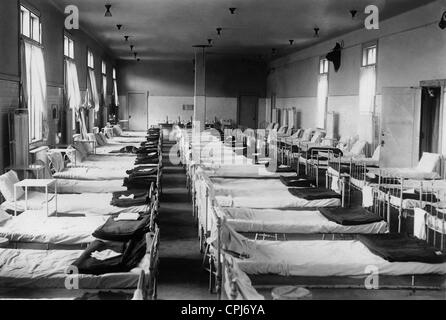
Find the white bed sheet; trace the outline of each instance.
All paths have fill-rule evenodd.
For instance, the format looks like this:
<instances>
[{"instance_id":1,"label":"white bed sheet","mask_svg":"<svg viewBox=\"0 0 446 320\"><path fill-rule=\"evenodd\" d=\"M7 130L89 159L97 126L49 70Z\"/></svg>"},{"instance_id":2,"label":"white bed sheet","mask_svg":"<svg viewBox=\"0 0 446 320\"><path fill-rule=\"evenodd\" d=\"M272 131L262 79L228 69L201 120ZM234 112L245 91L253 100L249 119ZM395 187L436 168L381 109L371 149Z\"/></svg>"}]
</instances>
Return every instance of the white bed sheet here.
<instances>
[{"instance_id":1,"label":"white bed sheet","mask_svg":"<svg viewBox=\"0 0 446 320\"><path fill-rule=\"evenodd\" d=\"M369 168L369 174L381 175L383 177L390 177L410 179L421 180L439 179L440 177L438 173L434 172L427 172L421 171L415 168L381 168L383 169L375 168Z\"/></svg>"},{"instance_id":2,"label":"white bed sheet","mask_svg":"<svg viewBox=\"0 0 446 320\"><path fill-rule=\"evenodd\" d=\"M261 241L256 242L248 240L250 258L245 260L236 259L241 269L248 274L275 274L285 276L318 276L322 277L335 276L368 276L367 267L372 266L378 268L380 275L395 276L429 274L446 274L446 263L438 264L432 264L413 262L389 262L373 253L359 241L293 241L283 242Z\"/></svg>"},{"instance_id":3,"label":"white bed sheet","mask_svg":"<svg viewBox=\"0 0 446 320\"><path fill-rule=\"evenodd\" d=\"M19 249L15 250L11 249L0 249L0 283L2 288L36 288L45 289L49 288L56 289L62 289L66 288L65 283L67 279L67 268L84 252L80 250L35 250ZM139 266L128 273L116 273L97 276L89 275L79 275L75 277L79 280L79 289L136 289L140 273L142 269Z\"/></svg>"},{"instance_id":4,"label":"white bed sheet","mask_svg":"<svg viewBox=\"0 0 446 320\"><path fill-rule=\"evenodd\" d=\"M13 242L39 243L44 244L69 245L86 244L90 243L96 239L91 235L96 229L104 224L109 217L103 216L81 217L47 217L45 211L26 211L20 215L9 220L5 223L0 225L0 237L6 238Z\"/></svg>"},{"instance_id":5,"label":"white bed sheet","mask_svg":"<svg viewBox=\"0 0 446 320\"><path fill-rule=\"evenodd\" d=\"M341 206L341 199L331 199L311 200L311 201L299 198L292 195L288 192L278 192L267 196L255 196L257 195L246 196L216 195L216 200L221 207L242 207L263 209L298 208L337 207Z\"/></svg>"},{"instance_id":6,"label":"white bed sheet","mask_svg":"<svg viewBox=\"0 0 446 320\"><path fill-rule=\"evenodd\" d=\"M76 215L95 216L104 216L128 212L142 212L146 211L146 206L135 206L127 208L122 208L111 205L112 195L111 193L86 193L82 194L61 194L57 196L57 201L58 203L57 210L59 214L69 215L71 214ZM28 210L46 210L46 198L44 193L36 192L29 192L28 203ZM25 208L25 199L23 196L16 204L17 211L22 212L26 211ZM7 201L1 204L1 209L14 211L15 207L13 202ZM55 197L51 195L49 205L50 211L55 208Z\"/></svg>"},{"instance_id":7,"label":"white bed sheet","mask_svg":"<svg viewBox=\"0 0 446 320\"><path fill-rule=\"evenodd\" d=\"M130 168L125 169L107 168L100 169L96 168L68 168L63 171L53 174L53 178L58 179L63 179L86 180L116 180L123 179L129 175L125 172Z\"/></svg>"},{"instance_id":8,"label":"white bed sheet","mask_svg":"<svg viewBox=\"0 0 446 320\"><path fill-rule=\"evenodd\" d=\"M241 232L250 232L281 233L285 234L289 233L302 234L374 234L387 232L387 223L384 221L362 225L354 226L344 226L331 221L326 218L318 211L277 210L273 209L232 208L225 208L223 211L227 219L227 223L236 231Z\"/></svg>"},{"instance_id":9,"label":"white bed sheet","mask_svg":"<svg viewBox=\"0 0 446 320\"><path fill-rule=\"evenodd\" d=\"M110 193L122 191L126 191L127 187L123 187L123 179L115 180L100 181L90 180L81 180L61 179L57 179L57 190L59 194L89 193Z\"/></svg>"}]
</instances>

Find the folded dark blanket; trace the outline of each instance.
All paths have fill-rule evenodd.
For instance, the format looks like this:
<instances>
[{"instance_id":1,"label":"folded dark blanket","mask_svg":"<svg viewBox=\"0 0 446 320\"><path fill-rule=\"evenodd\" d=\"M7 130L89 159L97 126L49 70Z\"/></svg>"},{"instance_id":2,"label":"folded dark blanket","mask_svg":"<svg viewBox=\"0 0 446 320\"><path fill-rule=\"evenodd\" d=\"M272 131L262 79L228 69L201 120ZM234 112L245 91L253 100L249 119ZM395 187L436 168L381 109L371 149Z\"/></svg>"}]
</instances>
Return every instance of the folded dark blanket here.
<instances>
[{"instance_id":1,"label":"folded dark blanket","mask_svg":"<svg viewBox=\"0 0 446 320\"><path fill-rule=\"evenodd\" d=\"M310 188L316 185L316 179L312 178L309 178L305 176L294 176L290 177L280 176L280 180L285 186L289 187L306 188Z\"/></svg>"},{"instance_id":2,"label":"folded dark blanket","mask_svg":"<svg viewBox=\"0 0 446 320\"><path fill-rule=\"evenodd\" d=\"M419 191L411 192L404 192L403 190L402 198L406 200L420 200L420 195ZM438 201L435 195L436 194L428 193L425 193L421 194L421 199L422 201L431 202L436 202ZM384 187L380 187L380 190L386 193L390 190L391 190L391 194L396 197L401 197L401 190L399 189L391 189Z\"/></svg>"},{"instance_id":3,"label":"folded dark blanket","mask_svg":"<svg viewBox=\"0 0 446 320\"><path fill-rule=\"evenodd\" d=\"M128 146L123 148L122 148L118 150L115 150L108 153L124 153L135 154L137 152L137 148L132 146Z\"/></svg>"},{"instance_id":4,"label":"folded dark blanket","mask_svg":"<svg viewBox=\"0 0 446 320\"><path fill-rule=\"evenodd\" d=\"M338 224L346 226L352 226L370 224L380 222L384 220L377 214L371 212L361 207L356 207L354 208L320 208L319 210L321 214L329 220Z\"/></svg>"},{"instance_id":5,"label":"folded dark blanket","mask_svg":"<svg viewBox=\"0 0 446 320\"><path fill-rule=\"evenodd\" d=\"M341 195L331 190L322 188L321 189L311 188L304 189L294 188L289 188L288 190L292 195L309 201L313 200L332 199L342 199Z\"/></svg>"},{"instance_id":6,"label":"folded dark blanket","mask_svg":"<svg viewBox=\"0 0 446 320\"><path fill-rule=\"evenodd\" d=\"M111 203L113 206L126 208L127 207L144 205L148 203L149 199L148 200L149 195L148 191L143 189L135 189L137 190L132 190L116 192L113 193L113 197ZM121 199L119 198L123 196L125 197L132 196L130 195L134 195L134 199Z\"/></svg>"},{"instance_id":7,"label":"folded dark blanket","mask_svg":"<svg viewBox=\"0 0 446 320\"><path fill-rule=\"evenodd\" d=\"M125 272L129 272L137 266L144 256L146 252L146 246L145 237L143 234L141 237L135 238L128 242L105 242L98 240L91 243L88 247L72 265L76 267L81 274L86 274L99 275L111 273ZM122 255L103 261L98 260L92 257L91 254L96 251L101 252L107 250L112 250Z\"/></svg>"},{"instance_id":8,"label":"folded dark blanket","mask_svg":"<svg viewBox=\"0 0 446 320\"><path fill-rule=\"evenodd\" d=\"M159 159L158 158L154 158L152 159L136 159L135 164L135 165L150 164L157 164L159 163Z\"/></svg>"},{"instance_id":9,"label":"folded dark blanket","mask_svg":"<svg viewBox=\"0 0 446 320\"><path fill-rule=\"evenodd\" d=\"M371 252L390 262L415 262L437 264L446 262L446 256L433 247L429 245L424 241L411 236L399 234L381 234L377 235L360 235L358 238Z\"/></svg>"},{"instance_id":10,"label":"folded dark blanket","mask_svg":"<svg viewBox=\"0 0 446 320\"><path fill-rule=\"evenodd\" d=\"M156 153L157 155L158 151L158 148L148 147L142 147L138 149L137 148L136 154L147 154Z\"/></svg>"},{"instance_id":11,"label":"folded dark blanket","mask_svg":"<svg viewBox=\"0 0 446 320\"><path fill-rule=\"evenodd\" d=\"M126 171L127 174L136 176L140 175L138 176L156 175L158 168L156 167L148 167L140 166L133 169L129 170Z\"/></svg>"},{"instance_id":12,"label":"folded dark blanket","mask_svg":"<svg viewBox=\"0 0 446 320\"><path fill-rule=\"evenodd\" d=\"M117 215L109 218L105 224L97 229L93 234L95 238L104 240L111 241L127 242L136 237L140 237L148 230L150 222L150 215L142 213L137 221L114 221Z\"/></svg>"},{"instance_id":13,"label":"folded dark blanket","mask_svg":"<svg viewBox=\"0 0 446 320\"><path fill-rule=\"evenodd\" d=\"M150 187L152 182L156 182L157 180L157 176L153 176L149 178L146 177L142 178L132 178L134 177L125 178L124 181L123 186L128 188L126 189L130 190L137 189L149 190Z\"/></svg>"}]
</instances>

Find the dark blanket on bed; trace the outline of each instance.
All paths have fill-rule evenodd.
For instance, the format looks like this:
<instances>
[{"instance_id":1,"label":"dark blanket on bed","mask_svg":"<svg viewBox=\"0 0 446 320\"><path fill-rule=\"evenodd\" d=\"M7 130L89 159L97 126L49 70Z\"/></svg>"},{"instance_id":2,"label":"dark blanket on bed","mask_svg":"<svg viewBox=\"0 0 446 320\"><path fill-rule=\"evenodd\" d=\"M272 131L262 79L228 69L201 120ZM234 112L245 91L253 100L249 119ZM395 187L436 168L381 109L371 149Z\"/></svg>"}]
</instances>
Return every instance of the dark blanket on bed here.
<instances>
[{"instance_id":1,"label":"dark blanket on bed","mask_svg":"<svg viewBox=\"0 0 446 320\"><path fill-rule=\"evenodd\" d=\"M140 237L148 230L150 221L150 215L142 213L137 221L115 221L118 215L110 217L105 224L97 229L93 234L95 238L109 241L113 241L126 242L136 237Z\"/></svg>"},{"instance_id":2,"label":"dark blanket on bed","mask_svg":"<svg viewBox=\"0 0 446 320\"><path fill-rule=\"evenodd\" d=\"M352 208L320 208L319 210L321 214L329 220L338 224L346 226L352 226L370 224L379 222L384 220L377 214L375 214L361 207L356 207Z\"/></svg>"},{"instance_id":3,"label":"dark blanket on bed","mask_svg":"<svg viewBox=\"0 0 446 320\"><path fill-rule=\"evenodd\" d=\"M316 179L312 178L309 178L305 176L294 176L290 177L280 176L280 180L284 185L288 187L305 188L311 188L311 187L316 185Z\"/></svg>"},{"instance_id":4,"label":"dark blanket on bed","mask_svg":"<svg viewBox=\"0 0 446 320\"><path fill-rule=\"evenodd\" d=\"M141 189L135 189L137 190L132 190L116 192L113 193L113 197L111 203L112 206L127 208L127 207L144 205L148 203L149 199L149 194L147 190ZM135 195L133 199L120 199L121 195L127 197L131 195Z\"/></svg>"},{"instance_id":5,"label":"dark blanket on bed","mask_svg":"<svg viewBox=\"0 0 446 320\"><path fill-rule=\"evenodd\" d=\"M441 253L436 249L430 246L424 241L411 236L399 234L380 234L378 235L360 235L358 238L371 252L390 262L415 262L437 264L446 262L446 255Z\"/></svg>"},{"instance_id":6,"label":"dark blanket on bed","mask_svg":"<svg viewBox=\"0 0 446 320\"><path fill-rule=\"evenodd\" d=\"M157 176L152 176L150 177L146 177L142 178L138 177L139 178L133 177L125 178L124 181L123 186L130 190L136 189L149 190L150 187L152 182L156 183L157 179Z\"/></svg>"},{"instance_id":7,"label":"dark blanket on bed","mask_svg":"<svg viewBox=\"0 0 446 320\"><path fill-rule=\"evenodd\" d=\"M140 166L133 169L126 171L127 174L135 176L147 176L156 175L158 170L158 168L156 167L148 167Z\"/></svg>"},{"instance_id":8,"label":"dark blanket on bed","mask_svg":"<svg viewBox=\"0 0 446 320\"><path fill-rule=\"evenodd\" d=\"M145 255L146 249L146 244L144 235L126 243L118 242L104 242L99 240L92 242L82 254L72 265L78 268L80 274L85 274L100 275L109 273L128 272L135 268ZM96 251L101 252L109 249L122 254L120 256L103 261L98 260L92 257L91 254Z\"/></svg>"},{"instance_id":9,"label":"dark blanket on bed","mask_svg":"<svg viewBox=\"0 0 446 320\"><path fill-rule=\"evenodd\" d=\"M341 195L331 190L323 188L307 188L303 189L295 188L289 188L288 191L289 191L291 195L310 201L314 200L331 199L342 199Z\"/></svg>"},{"instance_id":10,"label":"dark blanket on bed","mask_svg":"<svg viewBox=\"0 0 446 320\"><path fill-rule=\"evenodd\" d=\"M124 153L135 154L137 152L137 148L132 146L127 146L118 150L115 150L108 153Z\"/></svg>"},{"instance_id":11,"label":"dark blanket on bed","mask_svg":"<svg viewBox=\"0 0 446 320\"><path fill-rule=\"evenodd\" d=\"M151 164L158 164L159 162L159 158L157 157L153 158L137 158L135 161L135 165Z\"/></svg>"},{"instance_id":12,"label":"dark blanket on bed","mask_svg":"<svg viewBox=\"0 0 446 320\"><path fill-rule=\"evenodd\" d=\"M420 200L420 195L419 191L415 190L415 192L404 192L404 189L403 191L403 199L418 200ZM436 202L438 201L435 195L431 193L423 193L421 196L422 201L429 202ZM396 197L401 197L401 190L399 189L391 189L391 196L392 195ZM385 187L380 187L380 190L384 192L385 193L387 193L390 189Z\"/></svg>"}]
</instances>

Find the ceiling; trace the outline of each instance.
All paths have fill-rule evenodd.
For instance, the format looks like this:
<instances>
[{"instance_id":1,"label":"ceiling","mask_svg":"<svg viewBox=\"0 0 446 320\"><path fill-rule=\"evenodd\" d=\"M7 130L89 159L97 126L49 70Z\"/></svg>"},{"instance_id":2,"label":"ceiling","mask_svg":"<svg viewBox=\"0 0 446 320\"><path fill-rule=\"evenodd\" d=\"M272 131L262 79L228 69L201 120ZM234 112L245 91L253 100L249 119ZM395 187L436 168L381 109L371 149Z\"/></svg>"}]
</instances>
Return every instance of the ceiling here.
<instances>
[{"instance_id":1,"label":"ceiling","mask_svg":"<svg viewBox=\"0 0 446 320\"><path fill-rule=\"evenodd\" d=\"M57 4L62 7L73 4L78 6L80 13L80 22L82 26L120 59L134 59L129 47L132 43L141 59L191 59L195 50L192 45L208 44L207 39L213 39L213 48L208 50L214 54L255 55L266 57L271 56L272 48L277 48L278 54L306 47L310 45L362 27L365 15L363 10L367 5L374 4L380 8L381 21L432 1L430 0L215 0L57 0ZM108 3L112 5L111 11L113 16L108 18L104 17L105 7ZM313 28L320 27L320 37L315 39ZM350 14L351 9L358 9L358 14L354 20ZM221 36L217 35L216 27L223 27ZM230 6L238 9L233 16L229 10ZM129 42L124 41L125 34L130 36ZM122 24L123 28L119 31L116 24ZM288 44L290 39L295 40L293 45Z\"/></svg>"}]
</instances>

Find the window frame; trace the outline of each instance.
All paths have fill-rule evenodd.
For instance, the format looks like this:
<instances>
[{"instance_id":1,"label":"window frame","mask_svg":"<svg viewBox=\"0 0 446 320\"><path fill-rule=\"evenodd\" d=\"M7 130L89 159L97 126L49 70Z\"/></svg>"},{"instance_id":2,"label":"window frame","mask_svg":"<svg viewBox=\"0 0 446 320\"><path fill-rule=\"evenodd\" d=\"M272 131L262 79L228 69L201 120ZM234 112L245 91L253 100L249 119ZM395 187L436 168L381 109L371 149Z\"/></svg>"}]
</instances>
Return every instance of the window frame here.
<instances>
[{"instance_id":1,"label":"window frame","mask_svg":"<svg viewBox=\"0 0 446 320\"><path fill-rule=\"evenodd\" d=\"M327 58L325 57L320 57L319 62L319 69L318 74L321 75L328 75L329 73L329 62Z\"/></svg>"},{"instance_id":2,"label":"window frame","mask_svg":"<svg viewBox=\"0 0 446 320\"><path fill-rule=\"evenodd\" d=\"M19 3L20 8L19 10L20 36L24 39L33 43L37 45L42 46L42 25L41 16L39 12L23 3ZM25 34L25 24L24 26L25 19L27 23L27 30ZM26 20L24 15L24 11L26 14ZM36 26L37 28L37 35L36 32Z\"/></svg>"},{"instance_id":3,"label":"window frame","mask_svg":"<svg viewBox=\"0 0 446 320\"><path fill-rule=\"evenodd\" d=\"M91 49L87 49L87 67L90 69L95 70L95 66L94 55L93 51Z\"/></svg>"},{"instance_id":4,"label":"window frame","mask_svg":"<svg viewBox=\"0 0 446 320\"><path fill-rule=\"evenodd\" d=\"M371 42L364 44L363 43L361 54L361 67L365 67L376 66L378 63L378 45L377 41L373 41L375 42ZM373 49L374 51L373 59L370 59L370 53Z\"/></svg>"},{"instance_id":5,"label":"window frame","mask_svg":"<svg viewBox=\"0 0 446 320\"><path fill-rule=\"evenodd\" d=\"M75 60L75 43L71 36L65 33L64 36L64 56L66 59Z\"/></svg>"}]
</instances>

